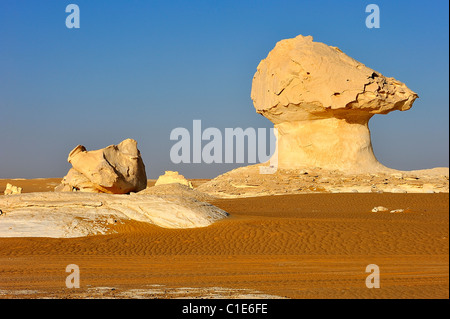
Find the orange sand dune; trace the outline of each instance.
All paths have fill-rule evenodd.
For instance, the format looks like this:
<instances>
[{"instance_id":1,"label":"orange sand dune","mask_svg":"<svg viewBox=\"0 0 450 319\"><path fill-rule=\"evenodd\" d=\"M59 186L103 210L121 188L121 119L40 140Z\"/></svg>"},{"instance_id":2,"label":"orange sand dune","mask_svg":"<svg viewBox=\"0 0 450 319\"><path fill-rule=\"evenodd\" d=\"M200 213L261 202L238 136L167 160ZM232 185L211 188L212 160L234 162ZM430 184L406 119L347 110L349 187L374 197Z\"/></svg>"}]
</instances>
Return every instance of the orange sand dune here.
<instances>
[{"instance_id":1,"label":"orange sand dune","mask_svg":"<svg viewBox=\"0 0 450 319\"><path fill-rule=\"evenodd\" d=\"M67 239L31 238L0 238L0 298L28 298L45 297L68 298L137 296L127 293L134 289L147 290L147 298L172 298L174 289L185 287L176 293L176 297L196 297L212 287L231 288L224 297L236 297L239 288L275 296L293 298L449 298L449 194L385 194L310 194L217 200L214 204L230 213L231 217L206 228L192 229L165 229L137 222L129 222L114 226L117 234ZM67 264L78 264L81 275L81 289L65 289L66 269ZM365 285L367 264L376 264L380 267L381 289L368 289ZM371 208L381 205L391 209L406 209L404 213L372 213ZM159 293L152 292L153 287L162 287Z\"/></svg>"}]
</instances>

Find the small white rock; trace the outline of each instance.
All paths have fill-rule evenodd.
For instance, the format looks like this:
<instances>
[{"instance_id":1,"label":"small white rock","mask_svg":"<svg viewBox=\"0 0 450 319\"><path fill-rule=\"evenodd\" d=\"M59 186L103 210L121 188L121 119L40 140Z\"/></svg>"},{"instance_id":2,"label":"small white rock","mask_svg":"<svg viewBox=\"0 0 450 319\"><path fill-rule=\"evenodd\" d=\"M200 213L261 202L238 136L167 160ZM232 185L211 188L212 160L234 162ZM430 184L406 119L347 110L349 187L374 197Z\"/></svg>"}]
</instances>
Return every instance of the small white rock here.
<instances>
[{"instance_id":1,"label":"small white rock","mask_svg":"<svg viewBox=\"0 0 450 319\"><path fill-rule=\"evenodd\" d=\"M377 206L379 207L374 207L372 210L372 212L384 212L389 211L389 209L385 207L381 206Z\"/></svg>"},{"instance_id":2,"label":"small white rock","mask_svg":"<svg viewBox=\"0 0 450 319\"><path fill-rule=\"evenodd\" d=\"M395 188L390 191L393 193L407 193L407 191L403 189L397 188Z\"/></svg>"},{"instance_id":3,"label":"small white rock","mask_svg":"<svg viewBox=\"0 0 450 319\"><path fill-rule=\"evenodd\" d=\"M404 211L404 209L394 209L396 210L391 210L390 213L403 213Z\"/></svg>"}]
</instances>

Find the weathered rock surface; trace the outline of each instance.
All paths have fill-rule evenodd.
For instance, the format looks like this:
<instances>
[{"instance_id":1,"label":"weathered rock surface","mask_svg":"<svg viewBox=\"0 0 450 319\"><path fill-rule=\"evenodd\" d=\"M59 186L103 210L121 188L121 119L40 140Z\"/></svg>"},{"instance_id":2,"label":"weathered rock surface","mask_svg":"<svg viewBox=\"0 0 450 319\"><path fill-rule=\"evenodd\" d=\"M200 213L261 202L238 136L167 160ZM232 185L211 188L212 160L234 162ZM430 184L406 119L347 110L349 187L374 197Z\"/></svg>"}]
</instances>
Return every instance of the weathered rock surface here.
<instances>
[{"instance_id":1,"label":"weathered rock surface","mask_svg":"<svg viewBox=\"0 0 450 319\"><path fill-rule=\"evenodd\" d=\"M372 173L351 174L337 170L327 170L319 168L301 169L279 169L273 174L260 174L260 167L267 164L259 164L235 169L198 186L195 190L220 198L231 198L291 194L316 193L364 193L379 192L434 193L449 192L449 168L436 168L428 170L386 172Z\"/></svg>"},{"instance_id":2,"label":"weathered rock surface","mask_svg":"<svg viewBox=\"0 0 450 319\"><path fill-rule=\"evenodd\" d=\"M15 186L9 183L7 183L6 188L4 192L4 195L10 195L21 194L23 189L20 187Z\"/></svg>"},{"instance_id":3,"label":"weathered rock surface","mask_svg":"<svg viewBox=\"0 0 450 319\"><path fill-rule=\"evenodd\" d=\"M259 65L253 79L251 97L257 112L271 120L278 131L278 167L286 169L317 167L332 170L340 170L353 173L376 172L388 169L378 162L373 153L368 123L373 114L386 114L395 110L405 111L411 108L414 101L418 96L402 83L392 78L386 77L348 56L337 48L313 41L311 36L305 37L300 35L295 38L283 40L277 43L275 47Z\"/></svg>"},{"instance_id":4,"label":"weathered rock surface","mask_svg":"<svg viewBox=\"0 0 450 319\"><path fill-rule=\"evenodd\" d=\"M137 195L152 195L162 197L170 200L172 198L180 198L178 197L194 199L199 201L208 202L214 201L215 197L201 192L188 186L177 183L171 183L169 184L157 185L149 187L142 191L137 193Z\"/></svg>"},{"instance_id":5,"label":"weathered rock surface","mask_svg":"<svg viewBox=\"0 0 450 319\"><path fill-rule=\"evenodd\" d=\"M167 184L172 184L177 183L193 188L192 183L186 179L183 175L180 174L176 171L165 171L165 174L160 176L159 177L155 184L155 186L157 186Z\"/></svg>"},{"instance_id":6,"label":"weathered rock surface","mask_svg":"<svg viewBox=\"0 0 450 319\"><path fill-rule=\"evenodd\" d=\"M114 232L114 224L130 220L150 223L165 228L187 228L204 227L228 216L226 212L212 205L189 198L171 198L170 200L150 195L126 195L75 193L64 193L47 192L43 193L32 193L0 197L0 206L3 213L0 217L0 237L76 237Z\"/></svg>"},{"instance_id":7,"label":"weathered rock surface","mask_svg":"<svg viewBox=\"0 0 450 319\"><path fill-rule=\"evenodd\" d=\"M59 186L54 189L57 191L75 191L100 193L123 194L140 191L146 188L147 184L147 180L145 166L143 162L135 140L127 139L116 145L111 145L103 149L88 152L84 146L79 145L71 151L68 157L68 162L72 164L72 168L64 178Z\"/></svg>"}]
</instances>

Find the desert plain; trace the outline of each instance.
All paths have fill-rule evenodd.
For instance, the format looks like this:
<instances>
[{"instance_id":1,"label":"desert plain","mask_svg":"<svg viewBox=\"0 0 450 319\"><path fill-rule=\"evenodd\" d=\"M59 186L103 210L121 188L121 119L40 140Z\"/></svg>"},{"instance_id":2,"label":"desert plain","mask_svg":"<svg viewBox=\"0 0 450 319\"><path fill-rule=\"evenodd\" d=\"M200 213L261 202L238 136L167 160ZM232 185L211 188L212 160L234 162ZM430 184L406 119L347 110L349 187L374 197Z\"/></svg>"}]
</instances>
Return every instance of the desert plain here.
<instances>
[{"instance_id":1,"label":"desert plain","mask_svg":"<svg viewBox=\"0 0 450 319\"><path fill-rule=\"evenodd\" d=\"M110 234L73 238L0 238L0 298L449 298L449 193L421 193L312 193L303 194L217 199L211 202L231 215L207 227L188 229L168 229L142 222L130 221L111 226ZM52 191L61 179L57 179L0 180L0 192L9 183L23 187L23 193ZM80 289L70 289L65 287L66 267L69 263L80 266ZM370 289L365 286L366 268L371 263L380 267L380 289ZM392 209L404 209L404 213L372 212L372 208L380 205ZM208 180L192 180L195 188ZM150 187L156 180L148 180Z\"/></svg>"}]
</instances>

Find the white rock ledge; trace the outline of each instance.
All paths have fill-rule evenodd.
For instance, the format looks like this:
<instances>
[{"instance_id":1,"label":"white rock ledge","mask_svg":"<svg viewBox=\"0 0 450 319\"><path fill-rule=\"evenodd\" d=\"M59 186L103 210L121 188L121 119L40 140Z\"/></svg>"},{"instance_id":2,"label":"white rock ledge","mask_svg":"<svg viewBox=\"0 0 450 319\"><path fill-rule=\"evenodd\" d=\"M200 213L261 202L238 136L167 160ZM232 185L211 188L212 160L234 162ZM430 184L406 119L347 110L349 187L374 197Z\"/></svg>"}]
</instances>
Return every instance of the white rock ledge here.
<instances>
[{"instance_id":1,"label":"white rock ledge","mask_svg":"<svg viewBox=\"0 0 450 319\"><path fill-rule=\"evenodd\" d=\"M104 234L110 231L115 223L130 220L145 222L166 228L192 228L208 226L215 222L228 216L226 212L212 205L189 198L176 198L167 199L151 195L122 195L87 193L62 193L45 192L41 193L30 193L0 197L0 208L3 213L0 217L0 237L42 237L65 238Z\"/></svg>"}]
</instances>

